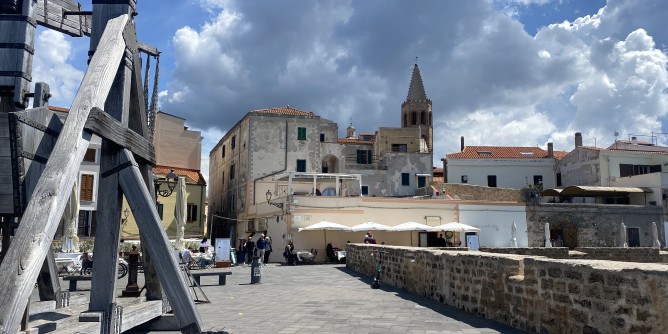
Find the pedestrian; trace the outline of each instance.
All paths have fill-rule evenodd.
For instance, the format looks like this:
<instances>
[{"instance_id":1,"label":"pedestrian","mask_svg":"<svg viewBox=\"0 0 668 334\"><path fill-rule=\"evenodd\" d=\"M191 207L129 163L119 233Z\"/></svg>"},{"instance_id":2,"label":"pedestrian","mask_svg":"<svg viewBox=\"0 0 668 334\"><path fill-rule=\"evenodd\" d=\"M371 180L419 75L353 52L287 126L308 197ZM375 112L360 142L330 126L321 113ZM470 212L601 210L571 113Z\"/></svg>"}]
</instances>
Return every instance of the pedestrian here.
<instances>
[{"instance_id":1,"label":"pedestrian","mask_svg":"<svg viewBox=\"0 0 668 334\"><path fill-rule=\"evenodd\" d=\"M255 242L251 239L253 238L249 236L246 242L245 250L247 259L246 262L249 265L251 265L254 254L255 248Z\"/></svg>"},{"instance_id":2,"label":"pedestrian","mask_svg":"<svg viewBox=\"0 0 668 334\"><path fill-rule=\"evenodd\" d=\"M265 243L264 262L265 266L269 261L269 256L273 249L272 250L272 245L271 240L269 236L266 236L265 239Z\"/></svg>"},{"instance_id":3,"label":"pedestrian","mask_svg":"<svg viewBox=\"0 0 668 334\"><path fill-rule=\"evenodd\" d=\"M199 250L200 253L205 253L208 249L208 240L205 236L200 243Z\"/></svg>"},{"instance_id":4,"label":"pedestrian","mask_svg":"<svg viewBox=\"0 0 668 334\"><path fill-rule=\"evenodd\" d=\"M265 248L266 244L265 243L265 236L266 235L262 234L261 235L257 242L257 255L259 258L259 263L262 264L264 260Z\"/></svg>"},{"instance_id":5,"label":"pedestrian","mask_svg":"<svg viewBox=\"0 0 668 334\"><path fill-rule=\"evenodd\" d=\"M238 255L237 263L240 265L244 264L246 260L246 250L245 252L246 246L246 240L240 240L240 242L238 251L239 257Z\"/></svg>"},{"instance_id":6,"label":"pedestrian","mask_svg":"<svg viewBox=\"0 0 668 334\"><path fill-rule=\"evenodd\" d=\"M286 263L290 265L294 265L295 263L294 246L292 241L291 240L286 244L283 255L286 259Z\"/></svg>"}]
</instances>

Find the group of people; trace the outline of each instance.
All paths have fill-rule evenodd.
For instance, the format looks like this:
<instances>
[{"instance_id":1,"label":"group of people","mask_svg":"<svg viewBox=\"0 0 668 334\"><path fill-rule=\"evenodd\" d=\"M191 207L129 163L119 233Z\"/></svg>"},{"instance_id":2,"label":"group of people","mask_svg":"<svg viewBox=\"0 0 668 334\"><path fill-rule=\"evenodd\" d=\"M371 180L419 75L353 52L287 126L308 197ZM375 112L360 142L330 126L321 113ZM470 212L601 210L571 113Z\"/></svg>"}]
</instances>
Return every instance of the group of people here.
<instances>
[{"instance_id":1,"label":"group of people","mask_svg":"<svg viewBox=\"0 0 668 334\"><path fill-rule=\"evenodd\" d=\"M364 243L367 244L376 244L377 242L373 235L371 231L368 231L364 238Z\"/></svg>"},{"instance_id":2,"label":"group of people","mask_svg":"<svg viewBox=\"0 0 668 334\"><path fill-rule=\"evenodd\" d=\"M251 265L254 255L259 257L260 264L264 264L266 265L269 261L269 256L273 250L271 238L262 233L257 241L253 241L252 237L248 237L248 239L240 243L238 251L238 261L240 264L245 263Z\"/></svg>"}]
</instances>

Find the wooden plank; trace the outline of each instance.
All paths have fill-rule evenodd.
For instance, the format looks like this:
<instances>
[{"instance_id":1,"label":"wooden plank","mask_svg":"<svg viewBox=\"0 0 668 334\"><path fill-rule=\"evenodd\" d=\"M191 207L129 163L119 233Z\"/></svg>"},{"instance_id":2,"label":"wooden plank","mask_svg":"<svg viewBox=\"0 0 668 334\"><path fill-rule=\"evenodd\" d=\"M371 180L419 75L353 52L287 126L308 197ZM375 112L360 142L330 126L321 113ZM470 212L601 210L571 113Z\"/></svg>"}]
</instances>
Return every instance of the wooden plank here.
<instances>
[{"instance_id":1,"label":"wooden plank","mask_svg":"<svg viewBox=\"0 0 668 334\"><path fill-rule=\"evenodd\" d=\"M61 304L60 297L61 288L58 276L58 270L56 266L55 259L53 252L48 252L45 260L37 280L39 295L41 301L56 301L56 308L59 308Z\"/></svg>"},{"instance_id":2,"label":"wooden plank","mask_svg":"<svg viewBox=\"0 0 668 334\"><path fill-rule=\"evenodd\" d=\"M126 148L150 163L155 165L155 153L153 145L145 138L139 134L125 127L118 121L101 110L97 109L93 109L90 114L87 122L85 128L103 138L111 141L122 148Z\"/></svg>"},{"instance_id":3,"label":"wooden plank","mask_svg":"<svg viewBox=\"0 0 668 334\"><path fill-rule=\"evenodd\" d=\"M15 106L20 109L27 107L28 100L27 95L30 91L30 85L32 70L32 58L34 47L34 33L35 27L33 21L35 5L34 1L23 1L20 12L16 13L4 14L0 17L0 42L3 46L0 49L0 72L4 72L8 74L0 76L0 86L8 86L12 88L13 92L13 101ZM17 44L22 47L16 48Z\"/></svg>"},{"instance_id":4,"label":"wooden plank","mask_svg":"<svg viewBox=\"0 0 668 334\"><path fill-rule=\"evenodd\" d=\"M63 0L37 0L37 7L35 13L35 18L38 24L43 26L69 35L75 37L89 36L91 31L91 23L92 19L90 15L64 15L64 11L81 11L81 4L75 1Z\"/></svg>"},{"instance_id":5,"label":"wooden plank","mask_svg":"<svg viewBox=\"0 0 668 334\"><path fill-rule=\"evenodd\" d=\"M160 301L146 301L139 304L128 305L123 307L123 318L121 331L124 332L158 317L162 315L162 305Z\"/></svg>"},{"instance_id":6,"label":"wooden plank","mask_svg":"<svg viewBox=\"0 0 668 334\"><path fill-rule=\"evenodd\" d=\"M125 44L122 38L122 32L128 21L128 15L124 15L109 21L97 51L92 58L70 110L67 120L45 169L42 177L27 207L12 243L0 267L0 291L4 291L4 295L0 302L0 332L11 333L18 332L21 318L39 271L48 251L73 185L78 174L79 167L86 152L91 135L83 130L90 111L93 107L102 108L110 89L125 49Z\"/></svg>"},{"instance_id":7,"label":"wooden plank","mask_svg":"<svg viewBox=\"0 0 668 334\"><path fill-rule=\"evenodd\" d=\"M128 162L132 164L132 168L125 168L119 172L119 181L137 222L140 232L145 238L146 242L144 250L150 253L151 257L160 265L155 267L162 286L166 294L183 333L199 333L202 327L201 322L193 301L188 293L187 286L172 254L172 248L163 227L155 205L147 188L142 185L143 181L141 173L131 153L127 150L122 150L121 164Z\"/></svg>"}]
</instances>

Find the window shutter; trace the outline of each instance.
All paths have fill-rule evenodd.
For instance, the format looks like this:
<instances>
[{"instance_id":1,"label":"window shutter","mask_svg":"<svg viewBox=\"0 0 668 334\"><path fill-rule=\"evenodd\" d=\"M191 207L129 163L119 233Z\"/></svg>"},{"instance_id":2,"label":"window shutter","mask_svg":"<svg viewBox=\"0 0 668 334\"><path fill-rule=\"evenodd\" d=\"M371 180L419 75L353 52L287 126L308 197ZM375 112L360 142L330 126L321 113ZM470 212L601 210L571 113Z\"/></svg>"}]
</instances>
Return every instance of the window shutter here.
<instances>
[{"instance_id":1,"label":"window shutter","mask_svg":"<svg viewBox=\"0 0 668 334\"><path fill-rule=\"evenodd\" d=\"M94 175L88 174L82 174L81 177L80 195L80 199L84 201L93 201Z\"/></svg>"}]
</instances>

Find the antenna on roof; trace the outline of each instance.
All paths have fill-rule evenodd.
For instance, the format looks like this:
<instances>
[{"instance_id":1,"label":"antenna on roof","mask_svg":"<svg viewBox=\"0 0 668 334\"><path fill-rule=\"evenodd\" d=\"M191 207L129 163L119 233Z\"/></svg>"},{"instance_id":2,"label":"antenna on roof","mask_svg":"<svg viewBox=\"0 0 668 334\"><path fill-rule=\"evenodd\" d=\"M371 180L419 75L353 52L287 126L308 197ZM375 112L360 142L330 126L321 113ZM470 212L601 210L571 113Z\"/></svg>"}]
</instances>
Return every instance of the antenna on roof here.
<instances>
[{"instance_id":1,"label":"antenna on roof","mask_svg":"<svg viewBox=\"0 0 668 334\"><path fill-rule=\"evenodd\" d=\"M617 137L619 136L619 132L617 131L614 132L615 142L615 149L617 149Z\"/></svg>"},{"instance_id":2,"label":"antenna on roof","mask_svg":"<svg viewBox=\"0 0 668 334\"><path fill-rule=\"evenodd\" d=\"M418 56L416 56L415 59L415 63L417 66L418 60Z\"/></svg>"}]
</instances>

